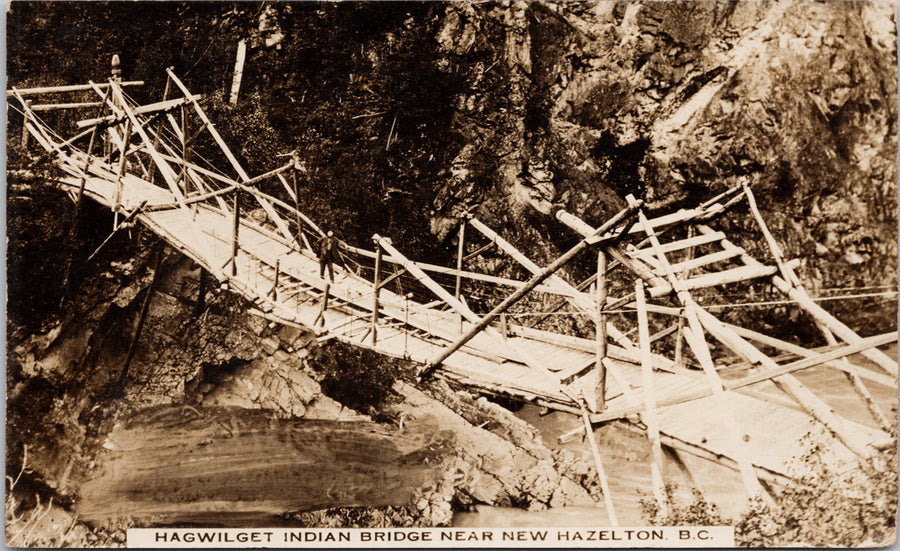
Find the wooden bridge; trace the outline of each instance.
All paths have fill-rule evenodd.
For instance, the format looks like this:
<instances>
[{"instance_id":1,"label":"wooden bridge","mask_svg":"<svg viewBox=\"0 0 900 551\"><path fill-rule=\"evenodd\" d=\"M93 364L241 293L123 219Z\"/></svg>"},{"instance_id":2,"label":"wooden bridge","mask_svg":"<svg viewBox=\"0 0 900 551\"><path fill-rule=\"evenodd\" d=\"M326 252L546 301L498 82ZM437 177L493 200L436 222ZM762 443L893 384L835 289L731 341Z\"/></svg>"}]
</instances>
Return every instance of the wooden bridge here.
<instances>
[{"instance_id":1,"label":"wooden bridge","mask_svg":"<svg viewBox=\"0 0 900 551\"><path fill-rule=\"evenodd\" d=\"M133 84L114 77L107 82L57 88L8 90L25 117L23 136L35 140L62 170L59 181L79 205L85 196L116 212L114 233L132 219L152 230L171 247L191 258L218 282L255 303L254 313L277 323L315 328L322 341L332 339L421 364L421 377L437 376L486 393L504 395L584 417L585 425L619 419L637 425L651 441L653 484L662 503L662 445L708 458L739 470L749 495L759 493L761 484L786 480L790 460L802 453L801 440L809 431L820 431L826 446L839 461L868 456L887 441L893 423L872 397L869 385L897 388L897 363L875 347L897 341L896 333L863 339L812 300L759 215L751 188L740 184L696 207L649 219L640 202L630 197L627 208L596 229L570 213L558 210L553 216L581 239L549 266L540 267L476 217L461 220L456 267L443 267L409 260L387 237L373 236L374 251L342 244L343 265L337 265L334 282L321 279L314 243L323 233L298 202L298 178L305 166L295 154L282 166L254 178L247 174L201 108L200 102L169 69L165 95L158 103L139 105L125 92ZM830 345L813 351L718 319L695 299L698 290L713 287L749 288L762 280L806 312ZM793 375L816 366L840 371L872 420L869 427L847 420ZM543 315L585 316L596 327L596 338L575 337L511 322L513 309L527 295L551 306ZM716 229L716 220L740 201L747 202L771 252L771 263L758 261ZM514 260L532 276L527 280L514 280L466 270L466 262L492 248ZM462 291L466 280L503 290L505 298L485 314L472 311ZM576 286L557 275L559 269L581 253L597 255L598 274ZM45 112L64 110L89 117L55 128L41 119ZM612 270L624 271L635 283L620 297L607 292ZM97 98L89 103L36 103L39 98L91 93ZM209 162L193 147L201 136L218 147ZM258 183L280 183L286 201L259 190ZM847 357L862 353L872 367L855 366ZM713 354L706 340L712 337L724 352ZM637 339L629 338L622 321L637 330ZM393 287L403 278L411 294ZM606 486L599 455L595 454L602 481ZM665 328L650 335L651 324Z\"/></svg>"}]
</instances>

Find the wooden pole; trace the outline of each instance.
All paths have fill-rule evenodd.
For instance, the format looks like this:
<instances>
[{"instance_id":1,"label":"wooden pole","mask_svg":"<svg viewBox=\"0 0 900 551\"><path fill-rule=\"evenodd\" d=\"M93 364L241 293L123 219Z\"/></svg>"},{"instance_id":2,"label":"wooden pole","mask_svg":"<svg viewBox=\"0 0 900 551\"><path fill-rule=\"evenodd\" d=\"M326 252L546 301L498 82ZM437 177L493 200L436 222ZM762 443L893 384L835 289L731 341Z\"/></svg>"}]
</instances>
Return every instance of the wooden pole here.
<instances>
[{"instance_id":1,"label":"wooden pole","mask_svg":"<svg viewBox=\"0 0 900 551\"><path fill-rule=\"evenodd\" d=\"M608 481L602 462L598 446L595 439L594 434L587 411L582 408L582 417L586 434L590 444L598 475L610 524L614 527L619 526L612 499Z\"/></svg>"},{"instance_id":2,"label":"wooden pole","mask_svg":"<svg viewBox=\"0 0 900 551\"><path fill-rule=\"evenodd\" d=\"M329 294L330 290L330 283L326 282L324 288L323 293L322 300L320 304L320 310L313 324L315 327L321 320L323 328L325 325L325 320L324 315L328 307Z\"/></svg>"},{"instance_id":3,"label":"wooden pole","mask_svg":"<svg viewBox=\"0 0 900 551\"><path fill-rule=\"evenodd\" d=\"M275 272L273 286L270 295L274 301L278 301L278 289L280 274L280 257L276 259Z\"/></svg>"},{"instance_id":4,"label":"wooden pole","mask_svg":"<svg viewBox=\"0 0 900 551\"><path fill-rule=\"evenodd\" d=\"M15 90L21 95L33 95L53 93L60 93L91 90L92 86L89 84L83 84L81 85L72 85L49 87L44 87L21 89ZM118 85L123 87L143 85L144 81L128 81L124 82L119 82ZM101 89L105 88L109 85L102 83L98 85ZM7 90L7 97L14 94L11 90Z\"/></svg>"},{"instance_id":5,"label":"wooden pole","mask_svg":"<svg viewBox=\"0 0 900 551\"><path fill-rule=\"evenodd\" d=\"M381 284L381 265L383 250L380 240L375 239L376 249L375 271L373 285L373 302L371 318L371 344L375 347L377 340L377 329L379 310L379 296Z\"/></svg>"},{"instance_id":6,"label":"wooden pole","mask_svg":"<svg viewBox=\"0 0 900 551\"><path fill-rule=\"evenodd\" d=\"M299 197L298 171L302 165L299 157L299 153L296 149L292 154L292 160L294 164L293 170L291 171L293 188L293 194L295 213L295 223L297 227L297 238L296 238L298 245L302 245L303 234L303 230L300 216Z\"/></svg>"},{"instance_id":7,"label":"wooden pole","mask_svg":"<svg viewBox=\"0 0 900 551\"><path fill-rule=\"evenodd\" d=\"M156 260L153 275L144 298L138 320L138 324L133 335L119 378L120 383L124 381L127 375L130 364L133 358L142 329L149 309L149 305L155 290L159 275L164 255L164 246L162 241L159 241L155 247Z\"/></svg>"},{"instance_id":8,"label":"wooden pole","mask_svg":"<svg viewBox=\"0 0 900 551\"><path fill-rule=\"evenodd\" d=\"M237 103L242 79L243 70L246 54L246 39L241 39L238 43L237 48L235 65L229 103L233 105Z\"/></svg>"},{"instance_id":9,"label":"wooden pole","mask_svg":"<svg viewBox=\"0 0 900 551\"><path fill-rule=\"evenodd\" d=\"M683 316L678 318L677 329L675 340L675 351L674 356L676 365L680 367L684 367L683 348L683 338L685 321ZM687 230L687 240L690 241L693 237L693 226L689 226ZM694 247L693 245L688 248L687 259L693 259ZM685 269L682 275L682 279L688 279L690 274L690 269Z\"/></svg>"},{"instance_id":10,"label":"wooden pole","mask_svg":"<svg viewBox=\"0 0 900 551\"><path fill-rule=\"evenodd\" d=\"M126 121L125 132L121 150L120 153L120 157L116 172L116 186L114 196L114 202L113 211L116 217L117 217L120 210L121 202L121 197L123 189L123 184L122 179L125 168L126 160L126 152L131 132L131 120ZM119 224L115 224L115 227Z\"/></svg>"},{"instance_id":11,"label":"wooden pole","mask_svg":"<svg viewBox=\"0 0 900 551\"><path fill-rule=\"evenodd\" d=\"M201 266L200 270L198 286L198 294L195 307L194 314L199 315L205 309L206 301L206 295L209 279L207 272Z\"/></svg>"},{"instance_id":12,"label":"wooden pole","mask_svg":"<svg viewBox=\"0 0 900 551\"><path fill-rule=\"evenodd\" d=\"M606 276L607 264L607 257L604 251L599 250L597 260L597 273L596 277L597 285L597 317L595 326L596 338L596 358L595 369L597 376L597 400L596 407L597 411L603 411L605 407L606 381L607 376L604 361L608 353L607 330L607 315L605 311L607 296Z\"/></svg>"},{"instance_id":13,"label":"wooden pole","mask_svg":"<svg viewBox=\"0 0 900 551\"><path fill-rule=\"evenodd\" d=\"M649 332L644 285L642 279L637 279L635 283L635 291L637 306L642 373L642 387L645 405L645 412L642 418L647 427L647 435L651 445L651 479L654 492L662 518L667 516L667 500L662 475L664 462L660 438L659 425L657 420L655 394L652 373L652 357L649 338Z\"/></svg>"},{"instance_id":14,"label":"wooden pole","mask_svg":"<svg viewBox=\"0 0 900 551\"><path fill-rule=\"evenodd\" d=\"M161 117L158 122L156 132L154 136L153 145L154 150L158 148L163 124L163 118ZM162 100L163 102L167 101L171 85L171 77L167 76L164 92ZM151 170L149 172L149 179L150 183L154 183L155 175L155 171ZM168 68L172 70L172 67Z\"/></svg>"},{"instance_id":15,"label":"wooden pole","mask_svg":"<svg viewBox=\"0 0 900 551\"><path fill-rule=\"evenodd\" d=\"M813 351L797 345L738 326L722 322L727 327L746 339L805 358L811 358L818 357L822 352ZM896 390L899 382L891 376L848 362L835 361L822 364L835 369L856 374L862 378ZM830 350L838 349L842 344L831 345Z\"/></svg>"},{"instance_id":16,"label":"wooden pole","mask_svg":"<svg viewBox=\"0 0 900 551\"><path fill-rule=\"evenodd\" d=\"M237 271L236 258L238 253L239 245L240 206L240 190L236 189L234 193L233 208L233 222L232 245L231 257L232 275L233 276L237 275Z\"/></svg>"},{"instance_id":17,"label":"wooden pole","mask_svg":"<svg viewBox=\"0 0 900 551\"><path fill-rule=\"evenodd\" d=\"M884 431L889 432L893 429L892 425L874 399L865 384L846 358L843 358L837 362L841 362L844 374L851 384L855 391L861 399L872 417L876 422ZM829 329L821 324L817 324L829 345L834 345L839 344Z\"/></svg>"},{"instance_id":18,"label":"wooden pole","mask_svg":"<svg viewBox=\"0 0 900 551\"><path fill-rule=\"evenodd\" d=\"M458 300L460 299L461 291L461 284L462 280L461 273L463 267L465 230L467 224L466 219L463 219L459 228L457 265L456 266L457 270L454 297ZM461 315L459 315L459 324L460 332L462 332L463 324L463 319Z\"/></svg>"},{"instance_id":19,"label":"wooden pole","mask_svg":"<svg viewBox=\"0 0 900 551\"><path fill-rule=\"evenodd\" d=\"M27 128L30 116L29 113L31 104L32 104L31 100L24 100L25 105L24 114L20 144L22 148L27 148L29 144L29 140L30 134Z\"/></svg>"}]
</instances>

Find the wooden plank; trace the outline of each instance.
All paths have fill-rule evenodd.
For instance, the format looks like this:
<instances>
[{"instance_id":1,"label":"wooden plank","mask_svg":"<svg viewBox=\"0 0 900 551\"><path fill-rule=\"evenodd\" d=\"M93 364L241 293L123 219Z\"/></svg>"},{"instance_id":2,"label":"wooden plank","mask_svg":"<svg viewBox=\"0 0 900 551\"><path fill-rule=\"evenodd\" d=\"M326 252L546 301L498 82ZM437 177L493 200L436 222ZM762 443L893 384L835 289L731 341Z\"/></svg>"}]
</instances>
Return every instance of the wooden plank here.
<instances>
[{"instance_id":1,"label":"wooden plank","mask_svg":"<svg viewBox=\"0 0 900 551\"><path fill-rule=\"evenodd\" d=\"M703 234L667 243L661 243L661 249L663 253L675 252L686 249L719 241L727 236L722 232L715 232L710 234ZM642 259L651 258L655 258L655 255L651 247L646 249L638 249L626 251L630 256L636 256Z\"/></svg>"},{"instance_id":2,"label":"wooden plank","mask_svg":"<svg viewBox=\"0 0 900 551\"><path fill-rule=\"evenodd\" d=\"M685 280L681 286L686 290L694 290L702 288L710 287L751 280L771 276L778 271L777 267L766 266L763 265L759 266L744 266L704 275ZM670 286L662 287L657 286L650 289L649 294L654 297L658 296L662 296L670 292Z\"/></svg>"},{"instance_id":3,"label":"wooden plank","mask_svg":"<svg viewBox=\"0 0 900 551\"><path fill-rule=\"evenodd\" d=\"M92 90L91 84L84 84L82 85L69 85L45 87L25 88L20 89L15 87L7 91L7 97L13 96L15 92L21 95L31 95L60 93ZM144 81L126 81L117 83L118 86L124 87L144 85ZM110 86L105 83L96 84L101 90Z\"/></svg>"},{"instance_id":4,"label":"wooden plank","mask_svg":"<svg viewBox=\"0 0 900 551\"><path fill-rule=\"evenodd\" d=\"M676 263L671 265L671 269L676 273L701 267L711 264L731 259L742 254L735 250L724 250Z\"/></svg>"}]
</instances>

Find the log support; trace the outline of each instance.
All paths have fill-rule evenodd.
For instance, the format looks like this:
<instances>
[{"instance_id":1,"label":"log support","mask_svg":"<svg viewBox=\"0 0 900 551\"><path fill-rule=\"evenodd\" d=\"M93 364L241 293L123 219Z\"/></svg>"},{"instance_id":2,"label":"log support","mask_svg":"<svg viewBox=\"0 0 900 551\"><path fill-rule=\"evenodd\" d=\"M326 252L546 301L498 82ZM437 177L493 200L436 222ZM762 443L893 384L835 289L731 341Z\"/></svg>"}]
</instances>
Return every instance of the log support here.
<instances>
[{"instance_id":1,"label":"log support","mask_svg":"<svg viewBox=\"0 0 900 551\"><path fill-rule=\"evenodd\" d=\"M137 346L146 318L151 300L154 293L156 285L158 281L164 255L164 247L163 242L159 241L155 247L155 264L152 278L143 301L136 328L130 344L118 379L120 386L125 380L132 360L136 351Z\"/></svg>"}]
</instances>

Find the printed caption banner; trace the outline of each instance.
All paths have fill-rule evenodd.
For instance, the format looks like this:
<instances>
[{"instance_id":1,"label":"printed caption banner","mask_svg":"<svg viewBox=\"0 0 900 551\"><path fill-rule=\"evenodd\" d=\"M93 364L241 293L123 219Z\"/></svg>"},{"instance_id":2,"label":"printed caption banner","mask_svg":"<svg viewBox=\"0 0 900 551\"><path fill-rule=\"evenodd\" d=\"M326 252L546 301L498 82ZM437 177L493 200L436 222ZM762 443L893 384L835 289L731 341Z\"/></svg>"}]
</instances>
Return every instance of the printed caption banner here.
<instances>
[{"instance_id":1,"label":"printed caption banner","mask_svg":"<svg viewBox=\"0 0 900 551\"><path fill-rule=\"evenodd\" d=\"M518 529L488 528L484 529L454 528L338 529L295 529L283 528L261 529L128 529L127 544L129 548L333 548L353 547L374 548L464 547L527 547L540 548L563 547L606 548L652 547L669 548L734 547L734 528L729 526L701 527L696 526L670 527L572 528Z\"/></svg>"}]
</instances>

